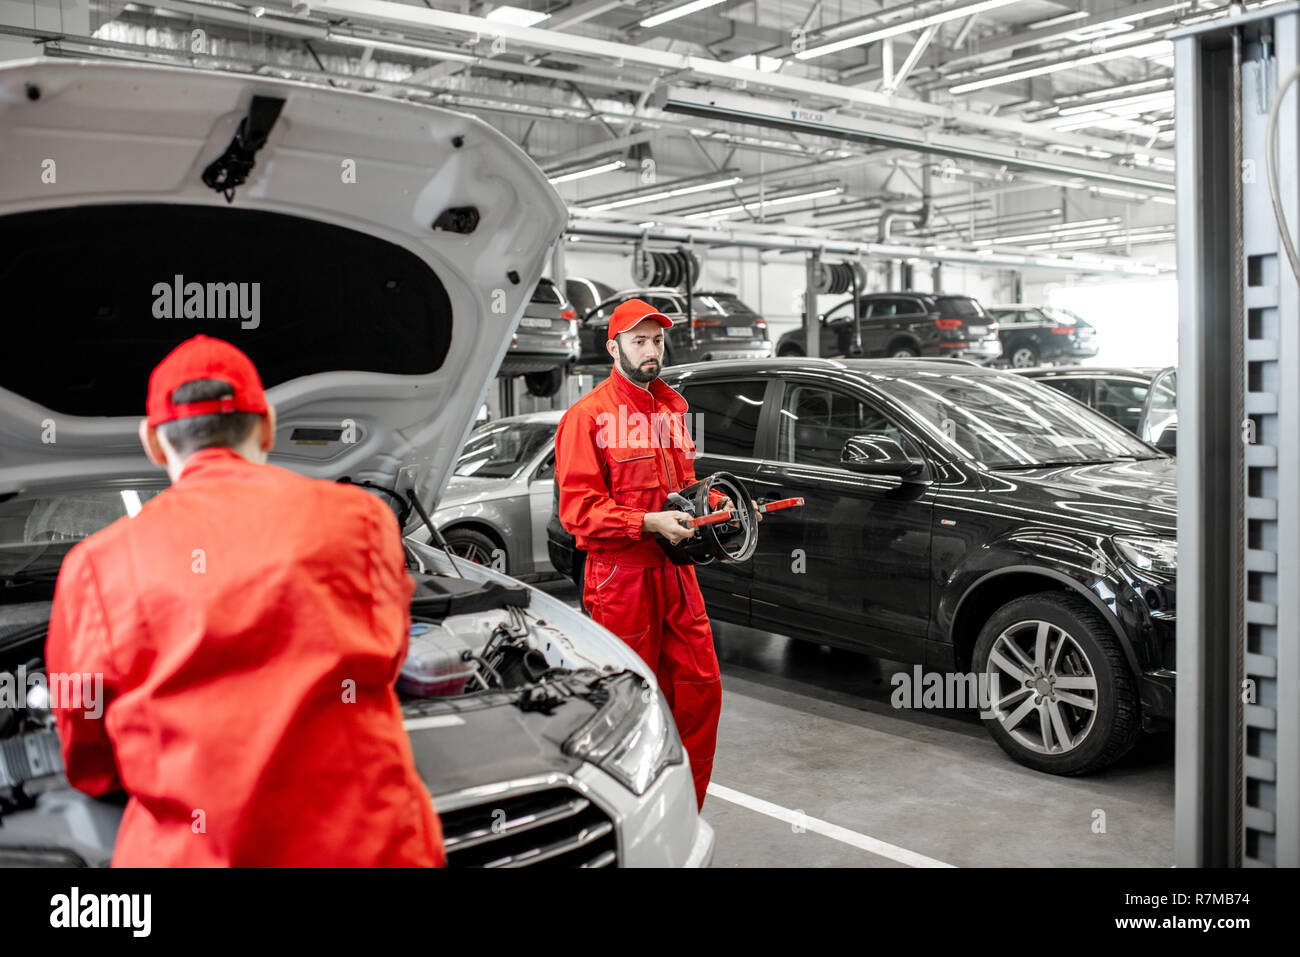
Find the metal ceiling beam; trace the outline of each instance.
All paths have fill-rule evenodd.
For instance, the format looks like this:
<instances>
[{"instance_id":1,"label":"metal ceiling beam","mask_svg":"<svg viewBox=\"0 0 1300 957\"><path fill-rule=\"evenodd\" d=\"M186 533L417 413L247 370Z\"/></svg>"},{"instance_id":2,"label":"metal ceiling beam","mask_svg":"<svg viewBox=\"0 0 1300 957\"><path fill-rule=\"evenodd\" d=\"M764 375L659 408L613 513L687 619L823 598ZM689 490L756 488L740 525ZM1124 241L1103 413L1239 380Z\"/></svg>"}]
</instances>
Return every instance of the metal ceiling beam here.
<instances>
[{"instance_id":1,"label":"metal ceiling beam","mask_svg":"<svg viewBox=\"0 0 1300 957\"><path fill-rule=\"evenodd\" d=\"M908 77L929 46L939 28L937 23L925 28L915 43L901 66L885 84L882 88L884 92L892 94L905 84Z\"/></svg>"},{"instance_id":2,"label":"metal ceiling beam","mask_svg":"<svg viewBox=\"0 0 1300 957\"><path fill-rule=\"evenodd\" d=\"M794 130L853 141L881 143L915 151L1013 167L1081 177L1094 181L1171 193L1175 187L1172 175L1131 171L1103 161L1063 156L1044 150L1019 146L1014 143L975 140L965 135L931 132L903 125L855 118L827 111L793 109L786 103L704 88L664 87L657 92L656 102L663 110L781 129Z\"/></svg>"},{"instance_id":3,"label":"metal ceiling beam","mask_svg":"<svg viewBox=\"0 0 1300 957\"><path fill-rule=\"evenodd\" d=\"M1117 151L1119 145L1102 139L1049 131L1031 124L960 108L941 106L827 82L745 68L729 63L535 28L499 23L480 18L381 0L317 0L313 10L331 18L341 17L481 38L498 36L527 48L572 53L612 61L620 65L638 65L678 74L694 74L698 79L743 83L749 87L778 91L798 99L812 99L898 113L918 120L960 125L1004 136L1010 135L1033 141L1052 141L1087 148ZM1145 151L1129 149L1130 154Z\"/></svg>"}]
</instances>

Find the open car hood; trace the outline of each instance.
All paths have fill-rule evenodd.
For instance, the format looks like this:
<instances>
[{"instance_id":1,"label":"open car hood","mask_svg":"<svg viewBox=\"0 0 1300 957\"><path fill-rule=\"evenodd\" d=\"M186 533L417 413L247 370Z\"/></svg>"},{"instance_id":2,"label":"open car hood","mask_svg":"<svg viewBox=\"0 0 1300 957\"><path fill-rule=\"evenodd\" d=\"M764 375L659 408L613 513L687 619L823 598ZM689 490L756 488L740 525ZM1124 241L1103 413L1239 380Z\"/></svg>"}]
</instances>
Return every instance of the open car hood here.
<instances>
[{"instance_id":1,"label":"open car hood","mask_svg":"<svg viewBox=\"0 0 1300 957\"><path fill-rule=\"evenodd\" d=\"M258 367L280 420L272 461L313 477L365 480L416 492L426 504L438 497L566 218L564 205L539 168L501 134L469 115L299 83L146 65L32 60L0 67L0 288L7 322L0 362L0 495L52 488L165 482L164 474L146 461L136 437L151 368L178 343L198 333L226 339L247 352ZM204 171L226 153L246 117L251 128L270 127L246 181L228 197L204 182Z\"/></svg>"}]
</instances>

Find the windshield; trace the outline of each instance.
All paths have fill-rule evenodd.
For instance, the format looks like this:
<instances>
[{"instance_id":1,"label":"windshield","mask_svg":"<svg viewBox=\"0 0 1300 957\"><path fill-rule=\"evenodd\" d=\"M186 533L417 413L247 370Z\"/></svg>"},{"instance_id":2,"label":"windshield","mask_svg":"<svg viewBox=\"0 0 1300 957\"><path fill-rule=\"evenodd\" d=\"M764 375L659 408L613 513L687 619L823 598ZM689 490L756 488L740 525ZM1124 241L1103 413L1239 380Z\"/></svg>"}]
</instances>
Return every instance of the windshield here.
<instances>
[{"instance_id":1,"label":"windshield","mask_svg":"<svg viewBox=\"0 0 1300 957\"><path fill-rule=\"evenodd\" d=\"M554 423L518 422L514 423L488 423L472 433L453 471L456 476L471 476L493 478L512 478L519 474L553 438L556 428Z\"/></svg>"},{"instance_id":2,"label":"windshield","mask_svg":"<svg viewBox=\"0 0 1300 957\"><path fill-rule=\"evenodd\" d=\"M1058 391L1027 378L1011 375L936 373L918 373L908 378L882 378L874 382L881 390L914 411L939 436L977 462L991 469L1081 464L1161 457L1157 452L1104 417L1076 403Z\"/></svg>"},{"instance_id":3,"label":"windshield","mask_svg":"<svg viewBox=\"0 0 1300 957\"><path fill-rule=\"evenodd\" d=\"M118 519L138 512L141 505L159 493L159 489L110 490L78 491L45 498L24 498L0 503L0 580L32 578L55 574L68 551L78 542L101 530Z\"/></svg>"},{"instance_id":4,"label":"windshield","mask_svg":"<svg viewBox=\"0 0 1300 957\"><path fill-rule=\"evenodd\" d=\"M978 319L987 318L987 314L982 305L975 300L968 297L950 296L937 298L936 304L942 316L950 318L971 319Z\"/></svg>"}]
</instances>

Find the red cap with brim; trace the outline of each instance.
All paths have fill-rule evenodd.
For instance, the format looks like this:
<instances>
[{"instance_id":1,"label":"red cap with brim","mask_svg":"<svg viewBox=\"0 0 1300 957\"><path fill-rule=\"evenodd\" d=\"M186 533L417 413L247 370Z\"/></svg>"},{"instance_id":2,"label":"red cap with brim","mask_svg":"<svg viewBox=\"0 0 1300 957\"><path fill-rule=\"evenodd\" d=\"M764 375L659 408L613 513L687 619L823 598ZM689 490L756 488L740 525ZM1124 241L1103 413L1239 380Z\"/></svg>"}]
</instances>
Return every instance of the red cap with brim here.
<instances>
[{"instance_id":1,"label":"red cap with brim","mask_svg":"<svg viewBox=\"0 0 1300 957\"><path fill-rule=\"evenodd\" d=\"M624 302L615 308L609 322L608 338L612 340L618 335L631 329L646 319L655 319L661 327L666 328L672 326L672 320L656 310L649 304L642 300L633 298Z\"/></svg>"},{"instance_id":2,"label":"red cap with brim","mask_svg":"<svg viewBox=\"0 0 1300 957\"><path fill-rule=\"evenodd\" d=\"M179 419L209 414L239 412L266 414L268 407L259 374L249 357L235 346L223 340L198 335L180 344L156 366L150 376L147 401L147 422L153 427ZM231 387L233 395L216 399L179 404L173 403L171 398L176 389L190 381L211 379L227 382Z\"/></svg>"}]
</instances>

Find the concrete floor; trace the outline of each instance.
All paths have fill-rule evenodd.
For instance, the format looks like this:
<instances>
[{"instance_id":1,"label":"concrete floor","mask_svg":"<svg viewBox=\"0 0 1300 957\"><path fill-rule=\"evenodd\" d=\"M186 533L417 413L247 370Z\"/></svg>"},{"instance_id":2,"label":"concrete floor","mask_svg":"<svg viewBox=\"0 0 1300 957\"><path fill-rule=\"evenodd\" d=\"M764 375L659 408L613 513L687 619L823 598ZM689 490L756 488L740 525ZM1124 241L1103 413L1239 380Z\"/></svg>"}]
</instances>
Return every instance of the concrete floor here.
<instances>
[{"instance_id":1,"label":"concrete floor","mask_svg":"<svg viewBox=\"0 0 1300 957\"><path fill-rule=\"evenodd\" d=\"M888 676L905 666L715 621L714 628L725 693L712 783L723 787L708 797L703 814L717 832L715 867L895 867L918 863L911 854L956 866L1101 866L1168 867L1173 865L1173 741L1169 734L1144 738L1128 756L1107 771L1080 778L1065 778L1033 772L1009 759L969 712L894 710ZM576 605L576 589L556 583L546 589Z\"/></svg>"}]
</instances>

